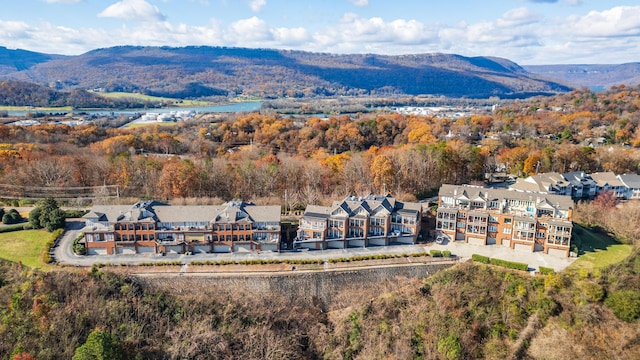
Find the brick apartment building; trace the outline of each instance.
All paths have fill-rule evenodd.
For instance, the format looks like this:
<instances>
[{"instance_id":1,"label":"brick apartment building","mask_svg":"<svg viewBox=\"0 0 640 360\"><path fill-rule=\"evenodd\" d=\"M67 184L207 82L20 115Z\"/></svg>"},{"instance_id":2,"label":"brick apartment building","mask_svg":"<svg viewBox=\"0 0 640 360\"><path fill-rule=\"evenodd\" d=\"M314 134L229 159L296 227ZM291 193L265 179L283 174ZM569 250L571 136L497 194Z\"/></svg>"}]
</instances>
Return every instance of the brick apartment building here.
<instances>
[{"instance_id":1,"label":"brick apartment building","mask_svg":"<svg viewBox=\"0 0 640 360\"><path fill-rule=\"evenodd\" d=\"M84 242L88 254L131 254L152 253L157 254L195 252L202 253L267 250L280 251L280 206L259 206L242 202L231 202L218 206L173 206L151 201L142 201L130 206L95 206L85 215Z\"/></svg>"},{"instance_id":2,"label":"brick apartment building","mask_svg":"<svg viewBox=\"0 0 640 360\"><path fill-rule=\"evenodd\" d=\"M572 225L573 200L568 196L481 187L466 185L445 185L440 188L436 218L436 233L439 240L458 241L479 245L498 245L507 246L513 249L533 252L538 251L559 256L569 257Z\"/></svg>"}]
</instances>

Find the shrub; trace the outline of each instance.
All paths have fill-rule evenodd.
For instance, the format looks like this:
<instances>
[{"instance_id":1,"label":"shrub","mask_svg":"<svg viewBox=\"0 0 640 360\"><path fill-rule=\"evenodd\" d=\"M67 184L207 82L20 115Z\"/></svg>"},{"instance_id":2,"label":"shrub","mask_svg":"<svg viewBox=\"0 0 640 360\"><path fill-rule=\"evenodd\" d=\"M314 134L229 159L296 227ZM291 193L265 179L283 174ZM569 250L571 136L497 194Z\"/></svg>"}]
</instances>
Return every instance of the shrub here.
<instances>
[{"instance_id":1,"label":"shrub","mask_svg":"<svg viewBox=\"0 0 640 360\"><path fill-rule=\"evenodd\" d=\"M490 263L490 259L489 257L477 254L472 254L472 260L478 262L486 264L488 264Z\"/></svg>"},{"instance_id":2,"label":"shrub","mask_svg":"<svg viewBox=\"0 0 640 360\"><path fill-rule=\"evenodd\" d=\"M610 293L605 300L605 305L620 319L624 321L630 322L640 318L640 290L618 290Z\"/></svg>"},{"instance_id":3,"label":"shrub","mask_svg":"<svg viewBox=\"0 0 640 360\"><path fill-rule=\"evenodd\" d=\"M539 272L543 275L553 274L555 272L554 269L546 267L540 266L539 268Z\"/></svg>"},{"instance_id":4,"label":"shrub","mask_svg":"<svg viewBox=\"0 0 640 360\"><path fill-rule=\"evenodd\" d=\"M518 270L527 271L528 269L528 264L523 263L515 262L499 259L491 258L489 262L493 265L509 268Z\"/></svg>"},{"instance_id":5,"label":"shrub","mask_svg":"<svg viewBox=\"0 0 640 360\"><path fill-rule=\"evenodd\" d=\"M441 251L439 250L434 249L430 250L430 255L433 257L442 257L443 255Z\"/></svg>"},{"instance_id":6,"label":"shrub","mask_svg":"<svg viewBox=\"0 0 640 360\"><path fill-rule=\"evenodd\" d=\"M19 223L23 221L22 217L17 210L13 209L12 209L2 215L2 222L5 224L15 224Z\"/></svg>"},{"instance_id":7,"label":"shrub","mask_svg":"<svg viewBox=\"0 0 640 360\"><path fill-rule=\"evenodd\" d=\"M451 257L451 251L447 250L443 250L442 253L443 256L449 258L447 257Z\"/></svg>"}]
</instances>

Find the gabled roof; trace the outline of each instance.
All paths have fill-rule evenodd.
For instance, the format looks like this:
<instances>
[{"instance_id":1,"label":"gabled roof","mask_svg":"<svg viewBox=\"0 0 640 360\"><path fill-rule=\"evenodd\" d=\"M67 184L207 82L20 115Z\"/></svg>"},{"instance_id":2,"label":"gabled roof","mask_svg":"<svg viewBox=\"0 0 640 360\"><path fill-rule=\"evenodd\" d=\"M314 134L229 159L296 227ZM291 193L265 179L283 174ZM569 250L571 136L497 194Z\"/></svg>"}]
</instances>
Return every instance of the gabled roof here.
<instances>
[{"instance_id":1,"label":"gabled roof","mask_svg":"<svg viewBox=\"0 0 640 360\"><path fill-rule=\"evenodd\" d=\"M329 207L320 206L314 205L307 205L307 206L303 215L303 217L309 217L321 219L325 219L329 218L330 214L333 210Z\"/></svg>"},{"instance_id":2,"label":"gabled roof","mask_svg":"<svg viewBox=\"0 0 640 360\"><path fill-rule=\"evenodd\" d=\"M640 189L640 175L636 174L623 174L618 176L621 182L629 188L634 189Z\"/></svg>"},{"instance_id":3,"label":"gabled roof","mask_svg":"<svg viewBox=\"0 0 640 360\"><path fill-rule=\"evenodd\" d=\"M610 187L625 186L618 178L615 173L611 172L600 172L598 173L594 173L590 174L591 178L596 182L597 186L603 187L608 184Z\"/></svg>"}]
</instances>

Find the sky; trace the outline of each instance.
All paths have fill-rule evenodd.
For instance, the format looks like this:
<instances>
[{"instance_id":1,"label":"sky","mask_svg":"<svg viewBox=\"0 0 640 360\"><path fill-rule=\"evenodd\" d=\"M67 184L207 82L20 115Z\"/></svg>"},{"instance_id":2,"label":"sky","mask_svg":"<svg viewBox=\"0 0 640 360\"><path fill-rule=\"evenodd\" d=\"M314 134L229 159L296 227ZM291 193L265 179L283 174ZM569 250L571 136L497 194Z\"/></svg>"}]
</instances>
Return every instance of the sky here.
<instances>
[{"instance_id":1,"label":"sky","mask_svg":"<svg viewBox=\"0 0 640 360\"><path fill-rule=\"evenodd\" d=\"M193 45L284 49L343 54L369 53L391 55L427 53L449 53L467 56L497 56L512 60L522 65L561 64L616 64L640 61L640 0L322 0L19 0L0 0L0 46L53 54L76 55L98 48L124 45L167 46L177 47Z\"/></svg>"}]
</instances>

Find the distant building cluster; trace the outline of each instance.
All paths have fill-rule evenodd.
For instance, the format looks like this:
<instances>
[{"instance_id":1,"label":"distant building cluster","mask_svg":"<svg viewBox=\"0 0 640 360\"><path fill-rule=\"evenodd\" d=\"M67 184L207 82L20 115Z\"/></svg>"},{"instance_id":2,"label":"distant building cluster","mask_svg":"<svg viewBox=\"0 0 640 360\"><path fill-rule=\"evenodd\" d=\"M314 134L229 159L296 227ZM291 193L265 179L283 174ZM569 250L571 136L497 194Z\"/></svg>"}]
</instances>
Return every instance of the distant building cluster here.
<instances>
[{"instance_id":1,"label":"distant building cluster","mask_svg":"<svg viewBox=\"0 0 640 360\"><path fill-rule=\"evenodd\" d=\"M148 112L142 115L136 122L144 123L157 122L174 122L178 120L193 118L195 115L195 111L171 111L163 113L152 112Z\"/></svg>"},{"instance_id":2,"label":"distant building cluster","mask_svg":"<svg viewBox=\"0 0 640 360\"><path fill-rule=\"evenodd\" d=\"M617 175L612 172L603 172L588 174L582 171L561 174L553 172L539 174L522 179L517 179L516 183L509 187L514 190L528 191L569 196L575 200L592 199L604 191L612 191L616 198L629 200L630 199L640 199L640 175L634 174L627 174Z\"/></svg>"}]
</instances>

